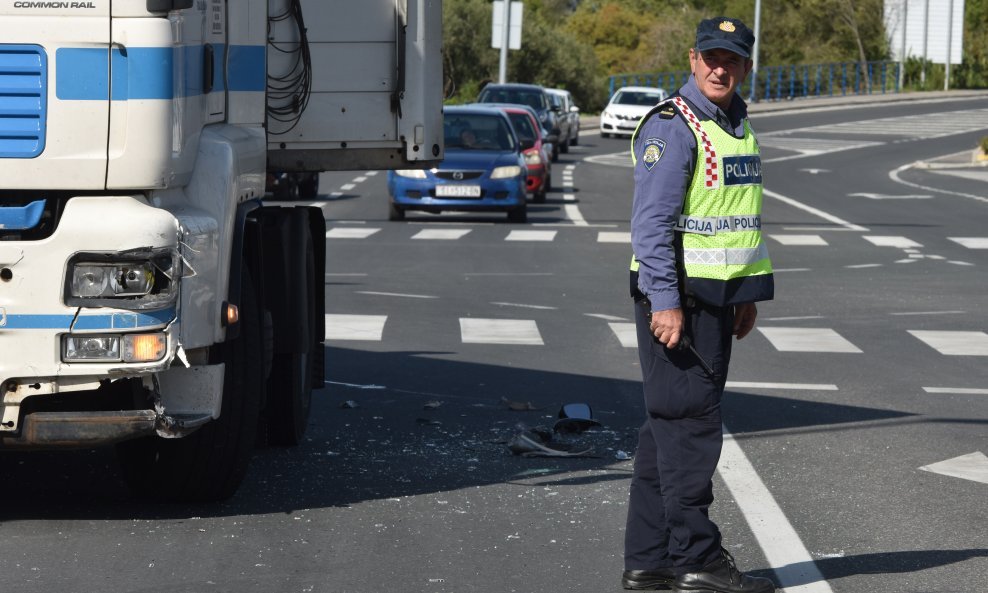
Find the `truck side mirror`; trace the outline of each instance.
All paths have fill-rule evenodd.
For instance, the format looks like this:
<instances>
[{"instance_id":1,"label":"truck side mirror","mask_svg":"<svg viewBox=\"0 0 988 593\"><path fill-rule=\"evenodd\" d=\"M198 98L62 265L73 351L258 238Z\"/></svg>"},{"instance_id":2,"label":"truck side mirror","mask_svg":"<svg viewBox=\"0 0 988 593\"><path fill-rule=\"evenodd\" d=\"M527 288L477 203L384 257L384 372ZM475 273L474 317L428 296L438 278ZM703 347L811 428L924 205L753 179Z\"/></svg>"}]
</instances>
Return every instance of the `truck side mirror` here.
<instances>
[{"instance_id":1,"label":"truck side mirror","mask_svg":"<svg viewBox=\"0 0 988 593\"><path fill-rule=\"evenodd\" d=\"M146 7L148 12L165 12L173 10L179 10L193 7L194 0L146 0Z\"/></svg>"}]
</instances>

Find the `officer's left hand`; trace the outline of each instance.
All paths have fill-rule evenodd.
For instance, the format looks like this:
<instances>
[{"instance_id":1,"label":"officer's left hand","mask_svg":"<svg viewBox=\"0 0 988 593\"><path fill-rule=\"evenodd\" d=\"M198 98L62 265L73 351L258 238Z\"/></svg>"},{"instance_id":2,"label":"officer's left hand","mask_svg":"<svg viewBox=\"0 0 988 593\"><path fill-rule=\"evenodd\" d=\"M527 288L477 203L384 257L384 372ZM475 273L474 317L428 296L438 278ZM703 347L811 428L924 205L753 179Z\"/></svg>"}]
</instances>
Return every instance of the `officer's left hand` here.
<instances>
[{"instance_id":1,"label":"officer's left hand","mask_svg":"<svg viewBox=\"0 0 988 593\"><path fill-rule=\"evenodd\" d=\"M753 329L757 315L757 308L755 303L744 303L735 306L735 315L734 320L733 333L739 341L743 338Z\"/></svg>"}]
</instances>

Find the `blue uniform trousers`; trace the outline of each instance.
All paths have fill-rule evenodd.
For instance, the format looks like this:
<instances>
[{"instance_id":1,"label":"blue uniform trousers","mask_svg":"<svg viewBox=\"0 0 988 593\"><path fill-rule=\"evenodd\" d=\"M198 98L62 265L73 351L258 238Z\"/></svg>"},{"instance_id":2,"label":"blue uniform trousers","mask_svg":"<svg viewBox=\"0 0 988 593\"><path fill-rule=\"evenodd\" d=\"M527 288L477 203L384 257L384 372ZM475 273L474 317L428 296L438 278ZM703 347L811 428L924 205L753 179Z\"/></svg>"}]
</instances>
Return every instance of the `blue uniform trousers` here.
<instances>
[{"instance_id":1,"label":"blue uniform trousers","mask_svg":"<svg viewBox=\"0 0 988 593\"><path fill-rule=\"evenodd\" d=\"M706 370L690 349L669 350L654 338L649 328L649 302L643 299L634 304L647 419L640 430L632 480L625 538L625 570L651 570L670 567L677 575L697 570L720 555L720 531L707 515L713 499L712 480L721 452L723 437L720 405L725 383L731 351L734 308L689 303L684 309L685 331L699 354L713 370L713 375Z\"/></svg>"}]
</instances>

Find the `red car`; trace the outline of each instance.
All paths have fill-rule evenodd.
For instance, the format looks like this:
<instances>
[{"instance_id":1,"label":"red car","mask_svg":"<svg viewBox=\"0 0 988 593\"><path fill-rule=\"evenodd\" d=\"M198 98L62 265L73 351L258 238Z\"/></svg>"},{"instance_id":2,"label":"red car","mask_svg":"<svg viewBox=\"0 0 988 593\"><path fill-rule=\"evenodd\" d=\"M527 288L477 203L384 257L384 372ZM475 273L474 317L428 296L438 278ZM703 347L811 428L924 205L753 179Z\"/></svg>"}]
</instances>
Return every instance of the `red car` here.
<instances>
[{"instance_id":1,"label":"red car","mask_svg":"<svg viewBox=\"0 0 988 593\"><path fill-rule=\"evenodd\" d=\"M531 108L520 105L505 105L499 106L508 116L516 134L521 141L530 140L535 143L532 147L523 151L524 158L527 166L526 189L527 193L532 196L532 201L538 203L545 202L547 192L551 187L551 165L552 145L544 140L545 133L539 125L537 115Z\"/></svg>"}]
</instances>

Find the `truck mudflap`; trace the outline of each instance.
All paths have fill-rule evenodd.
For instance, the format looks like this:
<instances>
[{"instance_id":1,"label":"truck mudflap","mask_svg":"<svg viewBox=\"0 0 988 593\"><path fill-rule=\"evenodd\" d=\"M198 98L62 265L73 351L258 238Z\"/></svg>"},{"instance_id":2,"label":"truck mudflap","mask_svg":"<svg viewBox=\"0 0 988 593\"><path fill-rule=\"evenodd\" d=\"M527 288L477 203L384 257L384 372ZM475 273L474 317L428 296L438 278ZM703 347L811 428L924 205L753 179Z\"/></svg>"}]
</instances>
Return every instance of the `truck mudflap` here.
<instances>
[{"instance_id":1,"label":"truck mudflap","mask_svg":"<svg viewBox=\"0 0 988 593\"><path fill-rule=\"evenodd\" d=\"M110 411L36 412L25 415L19 435L0 438L0 447L40 449L79 448L102 446L156 434L165 438L171 438L186 434L200 427L212 419L210 414L168 416L159 411L148 409L140 410Z\"/></svg>"}]
</instances>

